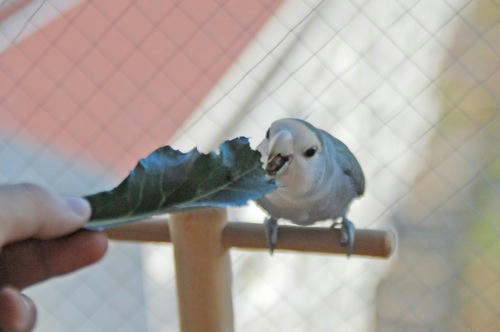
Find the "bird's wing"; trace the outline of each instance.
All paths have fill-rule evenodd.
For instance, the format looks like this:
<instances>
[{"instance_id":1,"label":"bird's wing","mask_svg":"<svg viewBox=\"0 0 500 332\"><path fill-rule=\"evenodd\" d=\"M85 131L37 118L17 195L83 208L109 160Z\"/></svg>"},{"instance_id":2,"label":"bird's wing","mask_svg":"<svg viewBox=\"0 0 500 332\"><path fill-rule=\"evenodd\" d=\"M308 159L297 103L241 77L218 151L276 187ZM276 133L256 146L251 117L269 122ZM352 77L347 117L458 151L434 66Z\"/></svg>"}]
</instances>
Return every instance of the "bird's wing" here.
<instances>
[{"instance_id":1,"label":"bird's wing","mask_svg":"<svg viewBox=\"0 0 500 332\"><path fill-rule=\"evenodd\" d=\"M360 196L364 193L365 187L365 180L363 172L359 163L355 157L345 144L328 133L324 130L320 130L323 136L325 136L325 140L330 140L335 150L335 157L337 162L341 168L344 173L351 178L357 194Z\"/></svg>"}]
</instances>

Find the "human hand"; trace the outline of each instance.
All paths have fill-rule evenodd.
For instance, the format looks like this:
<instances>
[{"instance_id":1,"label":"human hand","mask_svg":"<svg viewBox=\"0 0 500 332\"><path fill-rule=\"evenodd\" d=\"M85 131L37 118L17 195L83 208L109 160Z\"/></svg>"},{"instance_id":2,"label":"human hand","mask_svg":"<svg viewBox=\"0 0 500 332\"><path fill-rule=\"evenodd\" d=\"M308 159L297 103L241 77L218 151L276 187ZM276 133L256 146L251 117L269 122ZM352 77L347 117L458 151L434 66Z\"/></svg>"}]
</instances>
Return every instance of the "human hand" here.
<instances>
[{"instance_id":1,"label":"human hand","mask_svg":"<svg viewBox=\"0 0 500 332\"><path fill-rule=\"evenodd\" d=\"M36 185L28 184L0 185L0 331L29 331L33 328L36 317L35 306L31 300L19 292L19 290L52 277L70 272L95 262L103 256L107 248L107 239L105 235L98 232L80 231L76 232L89 218L91 211L90 206L86 200L74 197L62 197Z\"/></svg>"}]
</instances>

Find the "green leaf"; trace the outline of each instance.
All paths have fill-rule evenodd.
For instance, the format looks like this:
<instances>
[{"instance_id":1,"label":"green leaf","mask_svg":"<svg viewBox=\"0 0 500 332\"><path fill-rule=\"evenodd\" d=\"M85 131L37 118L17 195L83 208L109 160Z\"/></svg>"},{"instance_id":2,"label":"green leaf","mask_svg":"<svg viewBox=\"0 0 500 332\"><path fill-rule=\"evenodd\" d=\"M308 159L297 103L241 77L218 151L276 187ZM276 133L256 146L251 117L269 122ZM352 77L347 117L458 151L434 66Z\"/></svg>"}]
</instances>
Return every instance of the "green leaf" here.
<instances>
[{"instance_id":1,"label":"green leaf","mask_svg":"<svg viewBox=\"0 0 500 332\"><path fill-rule=\"evenodd\" d=\"M173 149L169 146L161 147L139 162L126 178L114 189L85 197L90 203L92 207L92 213L91 220L83 227L87 229L102 229L125 223L141 220L159 214L203 207L219 207L244 205L250 199L255 200L275 189L277 185L274 180L267 178L260 161L260 153L250 148L247 138L241 137L222 143L219 148L219 154L214 153L204 154L195 149L185 153Z\"/></svg>"}]
</instances>

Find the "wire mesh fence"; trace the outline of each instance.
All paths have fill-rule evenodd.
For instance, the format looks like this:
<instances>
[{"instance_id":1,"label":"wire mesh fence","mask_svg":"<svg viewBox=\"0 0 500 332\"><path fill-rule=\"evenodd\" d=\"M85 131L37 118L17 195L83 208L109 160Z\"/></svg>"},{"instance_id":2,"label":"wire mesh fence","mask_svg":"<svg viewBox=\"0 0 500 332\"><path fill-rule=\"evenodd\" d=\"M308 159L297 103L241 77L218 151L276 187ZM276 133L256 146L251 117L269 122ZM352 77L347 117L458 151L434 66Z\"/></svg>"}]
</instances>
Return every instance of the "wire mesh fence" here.
<instances>
[{"instance_id":1,"label":"wire mesh fence","mask_svg":"<svg viewBox=\"0 0 500 332\"><path fill-rule=\"evenodd\" d=\"M0 182L37 182L65 194L84 195L116 185L142 156L167 143L183 150L198 146L203 150L214 149L224 139L244 135L256 146L272 121L284 117L300 117L331 133L349 146L362 165L367 181L367 193L353 204L349 215L357 227L392 228L399 234L398 252L390 261L298 254L232 252L234 305L237 331L500 331L499 142L499 4L494 1L428 0L402 1L310 0L208 1L3 1L0 6ZM173 258L171 246L112 243L105 260L91 268L27 289L27 293L39 304L39 331L178 331ZM265 215L253 204L244 208L230 209L230 219L261 222Z\"/></svg>"}]
</instances>

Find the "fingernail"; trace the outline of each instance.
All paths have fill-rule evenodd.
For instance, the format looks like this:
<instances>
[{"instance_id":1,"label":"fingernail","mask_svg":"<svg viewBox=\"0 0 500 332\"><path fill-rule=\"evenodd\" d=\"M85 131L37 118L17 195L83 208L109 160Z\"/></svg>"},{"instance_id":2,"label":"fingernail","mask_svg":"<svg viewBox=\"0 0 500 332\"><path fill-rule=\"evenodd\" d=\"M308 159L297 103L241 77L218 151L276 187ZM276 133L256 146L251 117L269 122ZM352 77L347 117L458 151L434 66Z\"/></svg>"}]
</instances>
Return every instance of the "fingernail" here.
<instances>
[{"instance_id":1,"label":"fingernail","mask_svg":"<svg viewBox=\"0 0 500 332\"><path fill-rule=\"evenodd\" d=\"M91 208L89 202L86 200L82 198L78 197L66 197L66 201L70 208L78 215L85 218L89 218L91 212Z\"/></svg>"},{"instance_id":2,"label":"fingernail","mask_svg":"<svg viewBox=\"0 0 500 332\"><path fill-rule=\"evenodd\" d=\"M2 326L8 331L31 331L36 321L36 309L33 303L29 298L22 294L11 286L5 286L0 292L2 299L7 304L6 311L1 315L2 321Z\"/></svg>"},{"instance_id":3,"label":"fingernail","mask_svg":"<svg viewBox=\"0 0 500 332\"><path fill-rule=\"evenodd\" d=\"M37 313L36 308L32 300L23 294L21 294L21 298L23 303L25 307L23 325L24 325L22 330L25 331L31 331L35 325Z\"/></svg>"}]
</instances>

